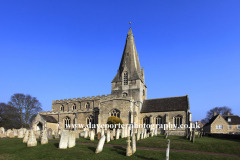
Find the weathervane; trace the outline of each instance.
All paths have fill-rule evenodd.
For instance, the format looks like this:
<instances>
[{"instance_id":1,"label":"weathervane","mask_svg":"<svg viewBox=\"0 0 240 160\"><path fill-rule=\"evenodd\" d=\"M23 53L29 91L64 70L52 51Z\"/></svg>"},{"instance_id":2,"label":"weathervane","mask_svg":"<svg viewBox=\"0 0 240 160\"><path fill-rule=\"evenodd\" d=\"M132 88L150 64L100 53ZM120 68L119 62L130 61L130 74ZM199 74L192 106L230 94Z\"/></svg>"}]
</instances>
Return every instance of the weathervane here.
<instances>
[{"instance_id":1,"label":"weathervane","mask_svg":"<svg viewBox=\"0 0 240 160\"><path fill-rule=\"evenodd\" d=\"M131 29L131 22L129 22L130 26Z\"/></svg>"}]
</instances>

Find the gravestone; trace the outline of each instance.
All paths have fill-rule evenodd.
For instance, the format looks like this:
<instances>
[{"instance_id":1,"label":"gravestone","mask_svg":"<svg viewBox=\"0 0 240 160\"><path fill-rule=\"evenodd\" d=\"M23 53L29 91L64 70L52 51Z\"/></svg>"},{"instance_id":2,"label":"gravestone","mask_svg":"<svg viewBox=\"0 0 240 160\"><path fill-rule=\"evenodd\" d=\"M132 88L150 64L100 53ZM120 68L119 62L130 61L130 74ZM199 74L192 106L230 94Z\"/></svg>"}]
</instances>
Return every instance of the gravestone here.
<instances>
[{"instance_id":1,"label":"gravestone","mask_svg":"<svg viewBox=\"0 0 240 160\"><path fill-rule=\"evenodd\" d=\"M32 130L30 130L30 133L27 144L27 147L37 146L37 141L35 135L34 136L34 131Z\"/></svg>"},{"instance_id":2,"label":"gravestone","mask_svg":"<svg viewBox=\"0 0 240 160\"><path fill-rule=\"evenodd\" d=\"M52 136L52 129L50 128L48 128L47 133L47 138L49 139L53 139Z\"/></svg>"},{"instance_id":3,"label":"gravestone","mask_svg":"<svg viewBox=\"0 0 240 160\"><path fill-rule=\"evenodd\" d=\"M195 131L192 131L192 141L194 144L195 138Z\"/></svg>"},{"instance_id":4,"label":"gravestone","mask_svg":"<svg viewBox=\"0 0 240 160\"><path fill-rule=\"evenodd\" d=\"M14 135L14 137L18 136L18 132L17 129L13 129Z\"/></svg>"},{"instance_id":5,"label":"gravestone","mask_svg":"<svg viewBox=\"0 0 240 160\"><path fill-rule=\"evenodd\" d=\"M155 131L155 136L157 136L157 132L158 128L156 126Z\"/></svg>"},{"instance_id":6,"label":"gravestone","mask_svg":"<svg viewBox=\"0 0 240 160\"><path fill-rule=\"evenodd\" d=\"M166 160L169 160L169 156L170 148L170 140L168 139L166 153Z\"/></svg>"},{"instance_id":7,"label":"gravestone","mask_svg":"<svg viewBox=\"0 0 240 160\"><path fill-rule=\"evenodd\" d=\"M67 149L68 145L69 137L69 130L63 130L61 134L61 136L59 144L59 149Z\"/></svg>"},{"instance_id":8,"label":"gravestone","mask_svg":"<svg viewBox=\"0 0 240 160\"><path fill-rule=\"evenodd\" d=\"M144 139L144 133L142 129L141 134L141 139Z\"/></svg>"},{"instance_id":9,"label":"gravestone","mask_svg":"<svg viewBox=\"0 0 240 160\"><path fill-rule=\"evenodd\" d=\"M79 134L77 130L75 130L75 135L76 137L74 138L79 139Z\"/></svg>"},{"instance_id":10,"label":"gravestone","mask_svg":"<svg viewBox=\"0 0 240 160\"><path fill-rule=\"evenodd\" d=\"M133 155L136 151L136 140L135 133L133 133L132 140L132 153Z\"/></svg>"},{"instance_id":11,"label":"gravestone","mask_svg":"<svg viewBox=\"0 0 240 160\"><path fill-rule=\"evenodd\" d=\"M18 132L18 138L23 138L24 137L23 134L23 129L20 129Z\"/></svg>"},{"instance_id":12,"label":"gravestone","mask_svg":"<svg viewBox=\"0 0 240 160\"><path fill-rule=\"evenodd\" d=\"M104 136L104 128L101 128L101 137Z\"/></svg>"},{"instance_id":13,"label":"gravestone","mask_svg":"<svg viewBox=\"0 0 240 160\"><path fill-rule=\"evenodd\" d=\"M123 126L121 134L121 138L124 138L125 137L124 133L125 135L125 128Z\"/></svg>"},{"instance_id":14,"label":"gravestone","mask_svg":"<svg viewBox=\"0 0 240 160\"><path fill-rule=\"evenodd\" d=\"M75 131L70 131L69 134L68 147L71 148L75 146L76 144L76 142Z\"/></svg>"},{"instance_id":15,"label":"gravestone","mask_svg":"<svg viewBox=\"0 0 240 160\"><path fill-rule=\"evenodd\" d=\"M55 139L59 138L59 135L57 131L55 133Z\"/></svg>"},{"instance_id":16,"label":"gravestone","mask_svg":"<svg viewBox=\"0 0 240 160\"><path fill-rule=\"evenodd\" d=\"M130 136L128 136L128 140L125 142L127 142L126 155L127 156L131 156L132 154L132 149L130 143L131 143Z\"/></svg>"},{"instance_id":17,"label":"gravestone","mask_svg":"<svg viewBox=\"0 0 240 160\"><path fill-rule=\"evenodd\" d=\"M140 140L140 129L138 129L137 132L137 141Z\"/></svg>"},{"instance_id":18,"label":"gravestone","mask_svg":"<svg viewBox=\"0 0 240 160\"><path fill-rule=\"evenodd\" d=\"M189 141L190 140L191 142L192 138L192 131L190 131Z\"/></svg>"},{"instance_id":19,"label":"gravestone","mask_svg":"<svg viewBox=\"0 0 240 160\"><path fill-rule=\"evenodd\" d=\"M29 130L26 130L23 140L23 143L27 143L28 141L29 134Z\"/></svg>"},{"instance_id":20,"label":"gravestone","mask_svg":"<svg viewBox=\"0 0 240 160\"><path fill-rule=\"evenodd\" d=\"M41 144L44 145L42 144L47 144L48 143L47 132L48 131L44 130L42 132Z\"/></svg>"},{"instance_id":21,"label":"gravestone","mask_svg":"<svg viewBox=\"0 0 240 160\"><path fill-rule=\"evenodd\" d=\"M85 133L85 131L81 131L83 132L80 132L80 136L83 137L84 137Z\"/></svg>"},{"instance_id":22,"label":"gravestone","mask_svg":"<svg viewBox=\"0 0 240 160\"><path fill-rule=\"evenodd\" d=\"M14 131L11 131L9 134L9 138L15 138L14 133Z\"/></svg>"},{"instance_id":23,"label":"gravestone","mask_svg":"<svg viewBox=\"0 0 240 160\"><path fill-rule=\"evenodd\" d=\"M120 129L117 129L116 138L117 139L119 139Z\"/></svg>"},{"instance_id":24,"label":"gravestone","mask_svg":"<svg viewBox=\"0 0 240 160\"><path fill-rule=\"evenodd\" d=\"M106 138L104 134L99 141L97 148L95 152L96 153L98 153L102 152L105 141L105 137Z\"/></svg>"},{"instance_id":25,"label":"gravestone","mask_svg":"<svg viewBox=\"0 0 240 160\"><path fill-rule=\"evenodd\" d=\"M101 135L99 131L98 134L98 141L101 137Z\"/></svg>"},{"instance_id":26,"label":"gravestone","mask_svg":"<svg viewBox=\"0 0 240 160\"><path fill-rule=\"evenodd\" d=\"M13 130L9 129L7 131L7 137L9 137L9 135L12 131Z\"/></svg>"},{"instance_id":27,"label":"gravestone","mask_svg":"<svg viewBox=\"0 0 240 160\"><path fill-rule=\"evenodd\" d=\"M110 135L111 140L114 140L113 134L114 136L113 130L112 132L111 130Z\"/></svg>"},{"instance_id":28,"label":"gravestone","mask_svg":"<svg viewBox=\"0 0 240 160\"><path fill-rule=\"evenodd\" d=\"M107 133L107 143L110 142L110 138L111 138L110 134L110 130L108 128Z\"/></svg>"},{"instance_id":29,"label":"gravestone","mask_svg":"<svg viewBox=\"0 0 240 160\"><path fill-rule=\"evenodd\" d=\"M38 140L40 135L36 133L35 136L36 140L37 138Z\"/></svg>"},{"instance_id":30,"label":"gravestone","mask_svg":"<svg viewBox=\"0 0 240 160\"><path fill-rule=\"evenodd\" d=\"M92 129L90 132L90 140L93 141L94 141L94 131Z\"/></svg>"},{"instance_id":31,"label":"gravestone","mask_svg":"<svg viewBox=\"0 0 240 160\"><path fill-rule=\"evenodd\" d=\"M116 135L116 131L114 127L113 129L113 135L115 138Z\"/></svg>"},{"instance_id":32,"label":"gravestone","mask_svg":"<svg viewBox=\"0 0 240 160\"><path fill-rule=\"evenodd\" d=\"M5 132L5 131L4 127L1 127L0 130L0 134L4 134Z\"/></svg>"},{"instance_id":33,"label":"gravestone","mask_svg":"<svg viewBox=\"0 0 240 160\"><path fill-rule=\"evenodd\" d=\"M88 132L89 131L85 130L84 138L87 138L88 136Z\"/></svg>"}]
</instances>

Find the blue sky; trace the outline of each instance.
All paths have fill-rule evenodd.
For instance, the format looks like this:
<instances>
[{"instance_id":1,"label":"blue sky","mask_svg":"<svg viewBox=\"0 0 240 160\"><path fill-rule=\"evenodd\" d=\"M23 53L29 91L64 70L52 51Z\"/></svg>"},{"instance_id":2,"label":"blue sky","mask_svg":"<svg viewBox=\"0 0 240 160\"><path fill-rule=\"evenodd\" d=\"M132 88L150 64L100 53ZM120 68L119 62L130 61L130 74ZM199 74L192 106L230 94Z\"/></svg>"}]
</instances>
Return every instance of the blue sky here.
<instances>
[{"instance_id":1,"label":"blue sky","mask_svg":"<svg viewBox=\"0 0 240 160\"><path fill-rule=\"evenodd\" d=\"M193 120L200 120L206 116L206 112L214 107L229 106L235 114L240 115L240 31L240 1L212 0L195 0L183 1L175 0L169 1L159 0L145 1L141 0L97 1L86 0L64 1L59 0L45 1L36 0L34 1L0 0L0 102L8 102L14 93L30 94L38 99L42 104L43 111L50 111L52 100L54 100L111 94L111 82L118 70L129 26L128 22L132 21L132 28L141 66L145 69L146 84L148 88L148 99L189 95L190 109L193 115Z\"/></svg>"}]
</instances>

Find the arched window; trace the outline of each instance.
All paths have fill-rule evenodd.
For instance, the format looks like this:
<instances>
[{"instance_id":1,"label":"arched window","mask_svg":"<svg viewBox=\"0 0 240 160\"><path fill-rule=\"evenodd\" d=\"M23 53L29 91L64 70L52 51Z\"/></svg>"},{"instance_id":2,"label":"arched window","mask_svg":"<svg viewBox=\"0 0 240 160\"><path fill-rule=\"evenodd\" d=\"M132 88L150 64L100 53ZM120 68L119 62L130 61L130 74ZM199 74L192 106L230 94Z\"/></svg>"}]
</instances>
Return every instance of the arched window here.
<instances>
[{"instance_id":1,"label":"arched window","mask_svg":"<svg viewBox=\"0 0 240 160\"><path fill-rule=\"evenodd\" d=\"M85 107L87 108L85 109L90 109L90 104L91 103L87 102Z\"/></svg>"},{"instance_id":2,"label":"arched window","mask_svg":"<svg viewBox=\"0 0 240 160\"><path fill-rule=\"evenodd\" d=\"M114 116L120 118L120 111L116 109L115 109L111 112L111 116Z\"/></svg>"},{"instance_id":3,"label":"arched window","mask_svg":"<svg viewBox=\"0 0 240 160\"><path fill-rule=\"evenodd\" d=\"M92 124L94 124L94 120L92 116L88 116L90 117L87 117L87 125L91 123Z\"/></svg>"},{"instance_id":4,"label":"arched window","mask_svg":"<svg viewBox=\"0 0 240 160\"><path fill-rule=\"evenodd\" d=\"M124 85L128 85L128 72L125 72L124 75Z\"/></svg>"},{"instance_id":5,"label":"arched window","mask_svg":"<svg viewBox=\"0 0 240 160\"><path fill-rule=\"evenodd\" d=\"M76 104L73 104L72 109L75 110L76 110Z\"/></svg>"},{"instance_id":6,"label":"arched window","mask_svg":"<svg viewBox=\"0 0 240 160\"><path fill-rule=\"evenodd\" d=\"M179 114L178 116L175 116L174 119L174 123L177 127L181 127L180 126L182 123L182 118Z\"/></svg>"},{"instance_id":7,"label":"arched window","mask_svg":"<svg viewBox=\"0 0 240 160\"><path fill-rule=\"evenodd\" d=\"M123 97L126 97L127 95L127 93L125 91L123 94Z\"/></svg>"},{"instance_id":8,"label":"arched window","mask_svg":"<svg viewBox=\"0 0 240 160\"><path fill-rule=\"evenodd\" d=\"M64 106L62 104L60 107L61 112L62 111L64 111Z\"/></svg>"},{"instance_id":9,"label":"arched window","mask_svg":"<svg viewBox=\"0 0 240 160\"><path fill-rule=\"evenodd\" d=\"M70 128L71 127L70 124L71 121L69 117L66 117L64 120L65 128Z\"/></svg>"},{"instance_id":10,"label":"arched window","mask_svg":"<svg viewBox=\"0 0 240 160\"><path fill-rule=\"evenodd\" d=\"M162 124L162 117L158 116L157 118L156 116L156 126L157 124L159 129L160 128L160 124Z\"/></svg>"},{"instance_id":11,"label":"arched window","mask_svg":"<svg viewBox=\"0 0 240 160\"><path fill-rule=\"evenodd\" d=\"M144 117L143 120L143 124L147 125L148 123L149 125L150 121L149 117Z\"/></svg>"}]
</instances>

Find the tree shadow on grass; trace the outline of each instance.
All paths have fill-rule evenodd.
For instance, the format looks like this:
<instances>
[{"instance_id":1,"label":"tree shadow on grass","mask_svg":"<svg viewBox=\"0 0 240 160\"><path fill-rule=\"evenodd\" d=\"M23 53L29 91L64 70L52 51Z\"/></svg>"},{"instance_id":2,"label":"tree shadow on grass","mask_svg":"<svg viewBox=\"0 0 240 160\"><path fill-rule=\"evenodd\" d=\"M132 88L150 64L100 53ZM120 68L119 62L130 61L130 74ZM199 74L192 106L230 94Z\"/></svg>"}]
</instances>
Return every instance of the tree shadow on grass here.
<instances>
[{"instance_id":1,"label":"tree shadow on grass","mask_svg":"<svg viewBox=\"0 0 240 160\"><path fill-rule=\"evenodd\" d=\"M148 158L144 156L141 156L137 155L135 156L141 159L148 160L158 160L153 158Z\"/></svg>"},{"instance_id":2,"label":"tree shadow on grass","mask_svg":"<svg viewBox=\"0 0 240 160\"><path fill-rule=\"evenodd\" d=\"M59 143L54 143L54 146L57 148L59 148Z\"/></svg>"},{"instance_id":3,"label":"tree shadow on grass","mask_svg":"<svg viewBox=\"0 0 240 160\"><path fill-rule=\"evenodd\" d=\"M91 150L95 153L96 148L94 147L89 147L87 148Z\"/></svg>"}]
</instances>

